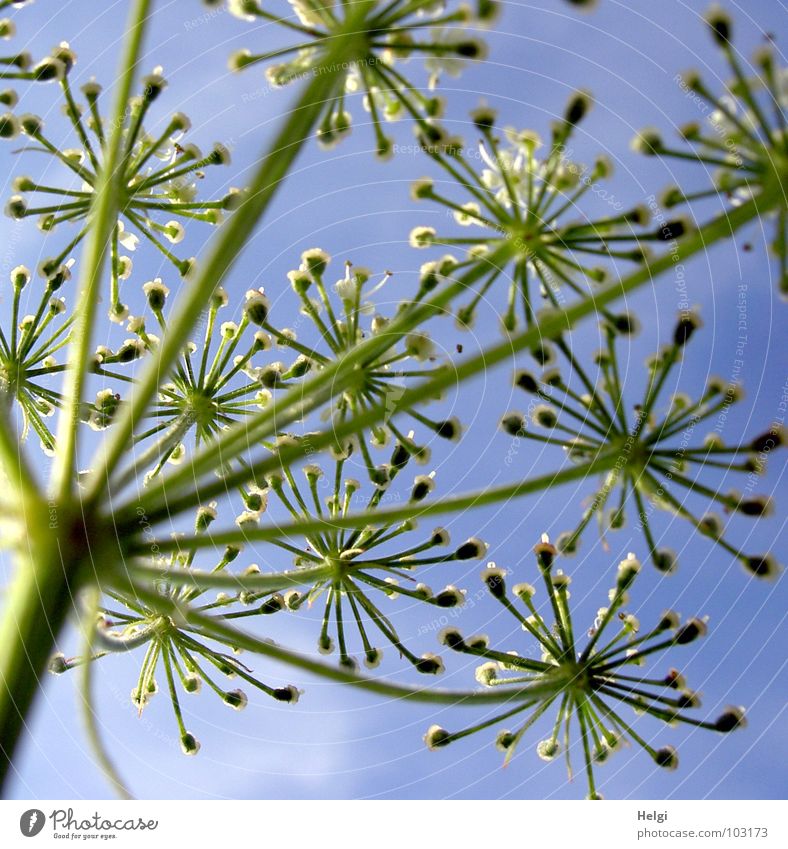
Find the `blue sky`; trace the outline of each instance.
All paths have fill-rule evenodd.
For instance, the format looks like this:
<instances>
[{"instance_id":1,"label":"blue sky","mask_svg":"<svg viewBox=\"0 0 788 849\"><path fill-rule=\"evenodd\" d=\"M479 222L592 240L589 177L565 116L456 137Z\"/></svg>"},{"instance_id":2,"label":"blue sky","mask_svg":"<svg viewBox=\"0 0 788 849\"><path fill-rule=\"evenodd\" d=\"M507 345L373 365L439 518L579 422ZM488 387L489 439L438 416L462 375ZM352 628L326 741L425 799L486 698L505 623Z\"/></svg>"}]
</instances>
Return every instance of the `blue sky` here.
<instances>
[{"instance_id":1,"label":"blue sky","mask_svg":"<svg viewBox=\"0 0 788 849\"><path fill-rule=\"evenodd\" d=\"M169 704L159 695L139 720L129 700L139 657L108 658L97 675L101 721L107 741L136 796L154 798L576 798L585 794L582 775L570 783L560 762L545 765L534 752L550 721L534 729L506 770L489 730L438 752L427 752L421 736L433 721L452 729L481 718L465 707L443 711L371 697L255 660L251 663L268 682L298 682L306 691L298 706L279 705L253 693L244 713L232 713L208 692L186 703L189 727L203 743L196 759L181 756ZM642 202L671 181L702 189L705 178L699 169L640 158L628 148L634 130L651 123L666 130L699 117L697 105L676 86L675 73L695 66L718 85L726 70L699 20L706 2L601 2L593 15L580 15L560 0L503 4L503 15L489 34L490 58L442 84L450 127L474 141L467 114L482 98L500 110L500 123L546 132L578 86L595 91L598 103L576 137L576 157L586 163L604 151L617 167L608 189L628 205ZM663 662L683 669L712 717L727 703L748 705L749 728L726 738L638 721L648 739L678 747L683 764L677 773L660 772L638 748L620 751L597 775L608 798L777 798L788 781L788 742L784 715L785 595L782 585L751 582L723 553L690 534L685 523L661 518L656 527L682 553L679 574L666 578L645 567L629 605L645 622L666 607L710 616L710 637ZM355 132L341 146L327 153L309 145L234 270L227 287L236 300L251 286L264 285L285 325L297 315L285 276L303 249L319 245L333 255L337 273L344 259L395 275L380 296L391 307L413 289L419 264L432 256L406 246L411 226L446 220L442 209L415 205L408 193L412 179L435 171L426 157L404 153L383 164L371 155L372 135L360 103L354 103ZM233 164L207 176L201 196L242 184L295 93L269 90L257 68L235 76L226 71L226 56L238 47L277 42L281 34L205 10L198 0L158 2L143 66L163 65L169 84L154 112L154 124L180 109L193 119L189 139L206 148L218 139L232 147ZM729 414L722 436L756 435L779 413L788 371L777 331L785 322L767 253L768 225L755 225L687 265L689 300L701 307L704 323L681 368L681 389L697 392L711 373L731 379L743 357L747 400ZM511 394L512 361L464 385L439 408L460 416L468 430L460 447L433 444L438 494L462 492L559 468L561 454L523 447L510 465L505 462L512 440L495 430L501 413L527 403ZM76 704L76 679L51 679L37 704L9 793L15 798L101 798L109 792L86 747ZM489 557L524 581L536 577L531 548L544 530L554 534L575 525L590 483L442 520L456 540L475 533L490 543ZM39 0L18 16L19 38L38 56L65 39L79 56L73 79L112 80L127 3L109 3L98 15L92 2ZM644 550L637 530L630 526L610 537L607 552L590 528L579 556L561 564L572 575L576 622L589 624L605 598L617 561L628 552ZM671 334L679 300L674 281L667 275L629 298L626 306L640 317L644 329L629 351L624 378L635 401L643 382L642 359ZM771 32L780 48L786 35L784 5L770 0L737 4L736 44L747 55ZM499 339L497 293L486 303L472 332L460 333L448 319L429 328L448 356L460 341L468 354ZM32 267L47 253L32 221L19 225L2 218L2 276L20 262ZM747 550L780 549L786 511L780 502L775 515L756 525L743 517L730 520L730 538ZM456 621L465 632L487 631L502 644L519 639L487 598L468 605ZM418 651L434 650L433 609L400 605L394 619L404 639ZM315 612L277 616L270 635L285 644L312 653L318 625ZM18 112L35 111L67 139L55 88L43 87L24 93ZM5 195L17 173L38 173L42 162L12 153L16 142L0 147ZM151 251L139 250L132 287L160 273L175 292L180 284ZM451 656L445 685L474 687L473 665ZM479 564L461 564L450 580L477 595ZM583 353L597 346L594 320L580 326L573 341ZM210 231L192 226L182 254L197 254ZM758 491L777 491L782 477L776 456ZM389 653L379 671L407 680ZM404 123L393 128L399 144L410 144L410 127ZM604 214L605 200L597 196L584 209ZM248 561L266 562L270 552L245 551ZM746 340L740 340L743 308ZM445 576L426 576L437 585Z\"/></svg>"}]
</instances>

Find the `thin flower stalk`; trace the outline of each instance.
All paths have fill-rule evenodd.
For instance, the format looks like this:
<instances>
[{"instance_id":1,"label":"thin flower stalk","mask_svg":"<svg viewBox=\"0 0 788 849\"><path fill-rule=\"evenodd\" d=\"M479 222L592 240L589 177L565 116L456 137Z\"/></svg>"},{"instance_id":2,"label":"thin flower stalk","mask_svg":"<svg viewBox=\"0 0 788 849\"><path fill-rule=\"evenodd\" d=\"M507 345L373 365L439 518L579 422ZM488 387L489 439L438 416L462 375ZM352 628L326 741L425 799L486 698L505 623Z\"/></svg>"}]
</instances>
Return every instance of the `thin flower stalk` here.
<instances>
[{"instance_id":1,"label":"thin flower stalk","mask_svg":"<svg viewBox=\"0 0 788 849\"><path fill-rule=\"evenodd\" d=\"M687 221L676 219L649 230L650 210L642 205L627 208L615 201L609 213L591 219L582 210L584 201L612 172L612 164L602 155L591 168L571 160L571 140L576 128L592 107L590 94L580 91L571 97L561 118L554 122L546 154L539 153L543 143L536 132L505 127L502 139L496 134L494 110L482 106L471 115L481 138L479 150L484 167L478 172L467 160L467 152L460 143L438 145L427 137L423 141L424 149L445 171L465 198L456 200L427 177L413 184L412 197L442 205L455 222L468 229L469 236L450 236L433 227L416 227L411 233L411 245L418 248L445 247L465 250L467 258L456 266L455 272L507 244L513 248L510 264L491 270L475 287L471 300L456 312L459 327L471 327L483 299L494 299L494 293L508 281L505 303L501 308L501 324L508 333L516 329L521 316L529 328L542 306L561 308L569 294L593 298L599 285L611 280L610 262L644 263L650 256L650 247L682 237L691 228ZM436 262L426 263L424 271L434 270Z\"/></svg>"},{"instance_id":2,"label":"thin flower stalk","mask_svg":"<svg viewBox=\"0 0 788 849\"><path fill-rule=\"evenodd\" d=\"M325 148L334 146L351 131L352 121L347 102L357 93L361 93L373 127L378 157L386 158L392 154L393 142L383 129L385 123L413 113L418 116L438 117L444 108L442 99L421 91L395 67L413 56L423 56L429 75L429 90L434 88L441 74L459 75L465 62L484 58L484 43L463 31L469 25L484 26L496 17L498 5L494 0L479 0L475 11L460 3L453 10L434 0L373 0L352 4L336 4L331 0L294 0L290 4L298 19L276 15L258 0L228 0L229 11L236 17L249 22L270 22L293 33L296 40L290 45L260 52L243 49L233 54L229 61L230 70L238 71L264 63L269 84L278 88L315 73L337 35L346 29L351 18L359 36L355 51L348 53L327 100L317 131L318 142Z\"/></svg>"},{"instance_id":3,"label":"thin flower stalk","mask_svg":"<svg viewBox=\"0 0 788 849\"><path fill-rule=\"evenodd\" d=\"M177 112L158 135L149 135L143 126L152 106L167 86L160 67L142 79L142 93L130 98L123 114L118 182L119 186L118 219L112 233L110 248L111 286L109 316L120 324L128 315L128 308L123 302L119 286L132 273L132 260L124 251L134 252L141 239L152 245L183 276L191 271L195 260L176 256L172 247L182 241L185 233L183 222L199 221L213 225L220 224L224 211L237 207L240 197L233 189L217 200L201 201L197 199L197 184L207 168L231 161L227 147L218 144L207 154L181 140L190 126L189 118ZM77 148L61 148L52 140L38 116L27 114L19 119L21 130L31 142L27 149L47 153L67 168L73 181L51 186L27 175L14 178L14 194L6 205L6 213L16 219L36 217L41 231L49 234L65 223L75 231L59 253L41 262L39 271L46 278L62 273L62 265L84 238L89 226L88 216L101 172L106 168L106 148L112 122L101 112L101 86L93 80L80 87L84 102L80 104L70 85L70 73L77 58L65 42L52 55L64 70L59 80L63 96L63 110L79 143Z\"/></svg>"},{"instance_id":4,"label":"thin flower stalk","mask_svg":"<svg viewBox=\"0 0 788 849\"><path fill-rule=\"evenodd\" d=\"M707 116L704 122L689 122L678 129L683 146L674 146L665 141L659 130L651 127L641 130L632 143L634 149L646 155L696 163L713 176L713 187L692 190L676 185L669 186L661 195L662 206L669 209L718 197L733 206L760 195L767 183L776 180L784 185L788 179L788 134L786 126L786 79L788 69L780 63L773 45L767 44L758 48L749 63L740 56L733 43L733 23L729 14L717 4L712 4L706 15L707 28L715 44L721 52L731 73L730 81L721 93L715 93L699 72L692 70L682 75L681 88L698 100ZM783 299L788 297L788 205L783 197L782 203L770 213L774 226L771 248L777 263L777 287Z\"/></svg>"},{"instance_id":5,"label":"thin flower stalk","mask_svg":"<svg viewBox=\"0 0 788 849\"><path fill-rule=\"evenodd\" d=\"M563 449L569 460L583 465L600 453L616 455L615 464L604 476L577 526L559 537L556 544L565 555L575 553L585 530L595 518L602 533L624 527L628 510L634 510L647 544L650 559L661 572L672 572L679 564L675 550L659 544L649 519L654 507L687 520L695 529L738 560L750 575L773 579L781 569L770 553L747 555L725 538L723 520L714 514L697 515L684 499L689 492L720 506L725 512L754 517L767 516L772 506L768 497L724 491L703 482L701 474L710 474L716 469L748 477L765 472L762 446L769 444L769 451L783 445L782 428L776 424L747 443L727 447L716 429L704 437L696 435L744 395L740 386L714 377L696 401L677 391L664 403L671 373L681 365L687 345L701 323L698 314L691 310L679 315L671 341L647 361L647 386L636 404L629 397L619 364L619 341L637 330L634 317L619 317L616 324L601 323L605 344L595 355L596 372L589 374L574 354L567 339L560 335L544 349L549 355L546 371L539 377L524 369L515 373L514 384L533 399L529 418L515 410L504 414L500 425L506 433ZM558 353L566 361L566 371L551 367ZM548 436L531 430L531 426L548 432Z\"/></svg>"}]
</instances>

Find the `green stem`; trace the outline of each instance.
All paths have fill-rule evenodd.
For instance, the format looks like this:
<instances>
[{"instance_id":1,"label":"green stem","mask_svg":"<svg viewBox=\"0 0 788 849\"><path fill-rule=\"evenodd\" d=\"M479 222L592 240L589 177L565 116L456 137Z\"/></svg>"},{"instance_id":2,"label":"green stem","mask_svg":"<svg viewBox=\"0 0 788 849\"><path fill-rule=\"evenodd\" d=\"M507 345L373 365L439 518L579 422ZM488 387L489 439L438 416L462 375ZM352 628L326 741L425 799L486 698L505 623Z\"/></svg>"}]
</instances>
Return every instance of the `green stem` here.
<instances>
[{"instance_id":1,"label":"green stem","mask_svg":"<svg viewBox=\"0 0 788 849\"><path fill-rule=\"evenodd\" d=\"M134 395L118 418L92 465L94 471L87 484L86 500L93 504L107 486L108 478L127 449L135 425L143 416L147 406L175 362L216 287L222 283L227 273L242 252L254 229L286 177L292 164L328 101L343 63L363 44L363 34L356 33L354 24L366 11L369 2L364 2L350 19L344 31L337 35L300 99L260 163L249 187L245 202L222 227L214 246L196 279L190 282L187 292L177 303L175 313L156 355L150 358L135 388Z\"/></svg>"},{"instance_id":2,"label":"green stem","mask_svg":"<svg viewBox=\"0 0 788 849\"><path fill-rule=\"evenodd\" d=\"M432 704L473 705L485 703L509 703L516 699L548 698L555 695L557 683L550 680L521 687L503 687L480 691L451 691L428 688L415 688L360 676L324 662L318 661L234 628L217 619L207 616L136 584L126 582L121 578L123 592L129 592L156 608L159 612L196 627L204 634L234 646L289 665L333 682L352 685L366 691L387 697Z\"/></svg>"},{"instance_id":3,"label":"green stem","mask_svg":"<svg viewBox=\"0 0 788 849\"><path fill-rule=\"evenodd\" d=\"M387 527L398 521L416 519L431 515L459 512L520 497L610 469L617 462L616 452L601 455L587 465L573 466L559 472L551 472L545 475L468 494L446 498L427 504L412 504L358 513L333 516L329 519L315 518L264 528L239 529L157 540L145 539L136 543L132 536L129 541L127 553L135 557L157 545L159 552L186 551L240 543L270 541L290 536L303 536L330 530L365 527L370 524ZM313 570L298 570L279 576L286 581L279 589L292 584L292 580L303 574L302 584L312 578L312 572L322 573L323 566ZM128 565L129 569L135 573L161 577L165 575L171 580L180 573ZM195 580L195 572L183 570L184 582ZM249 587L261 578L270 576L251 576ZM211 586L215 584L206 583L199 585Z\"/></svg>"},{"instance_id":4,"label":"green stem","mask_svg":"<svg viewBox=\"0 0 788 849\"><path fill-rule=\"evenodd\" d=\"M551 311L536 324L467 360L453 369L443 369L406 391L398 401L398 408L404 409L437 392L481 372L523 350L560 335L578 321L648 282L717 242L731 236L737 230L760 215L764 215L782 203L782 187L770 184L759 196L736 208L715 218L676 245L675 249L640 267L631 274L601 289L592 296L562 310ZM178 486L190 487L202 475L213 471L216 455L228 462L238 455L241 445L245 449L271 433L274 423L280 427L285 423L282 417L302 415L305 400L328 388L333 392L342 391L354 373L354 367L368 358L381 343L375 336L353 348L346 357L323 370L316 377L279 399L276 408L250 416L224 433L176 471L164 477L141 497L140 503L151 508L166 504L168 517L197 503L187 495L179 496ZM306 448L311 452L385 418L389 411L384 404L369 409L334 429L332 433L312 437L292 451L281 453L282 460L292 461L302 456ZM232 478L204 487L200 493L200 499L238 482ZM407 314L393 322L384 335L387 340L398 337L401 323L406 326Z\"/></svg>"},{"instance_id":5,"label":"green stem","mask_svg":"<svg viewBox=\"0 0 788 849\"><path fill-rule=\"evenodd\" d=\"M89 344L107 244L117 216L116 164L122 133L122 118L137 61L151 0L136 0L130 20L128 37L120 68L114 138L107 151L107 167L97 186L94 213L94 226L86 250L75 340L70 347L65 409L61 412L59 446L51 481L58 498L47 503L18 452L8 444L9 428L0 425L0 454L5 472L24 497L18 506L18 520L25 533L15 552L15 570L0 627L0 790L12 770L12 761L48 660L69 611L89 542L84 526L69 503L73 485L79 400L89 372Z\"/></svg>"}]
</instances>

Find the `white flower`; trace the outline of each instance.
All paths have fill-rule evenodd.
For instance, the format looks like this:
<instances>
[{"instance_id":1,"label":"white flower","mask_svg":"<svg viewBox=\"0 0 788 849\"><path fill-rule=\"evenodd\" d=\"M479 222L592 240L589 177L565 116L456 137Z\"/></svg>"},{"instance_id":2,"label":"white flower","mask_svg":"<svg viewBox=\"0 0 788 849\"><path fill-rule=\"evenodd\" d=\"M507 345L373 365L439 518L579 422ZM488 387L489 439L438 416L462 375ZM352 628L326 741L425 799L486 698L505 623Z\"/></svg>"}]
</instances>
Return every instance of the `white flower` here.
<instances>
[{"instance_id":1,"label":"white flower","mask_svg":"<svg viewBox=\"0 0 788 849\"><path fill-rule=\"evenodd\" d=\"M130 233L125 230L125 226L122 220L119 220L117 225L118 239L119 243L127 250L131 251L135 251L139 241L139 237L132 233Z\"/></svg>"}]
</instances>

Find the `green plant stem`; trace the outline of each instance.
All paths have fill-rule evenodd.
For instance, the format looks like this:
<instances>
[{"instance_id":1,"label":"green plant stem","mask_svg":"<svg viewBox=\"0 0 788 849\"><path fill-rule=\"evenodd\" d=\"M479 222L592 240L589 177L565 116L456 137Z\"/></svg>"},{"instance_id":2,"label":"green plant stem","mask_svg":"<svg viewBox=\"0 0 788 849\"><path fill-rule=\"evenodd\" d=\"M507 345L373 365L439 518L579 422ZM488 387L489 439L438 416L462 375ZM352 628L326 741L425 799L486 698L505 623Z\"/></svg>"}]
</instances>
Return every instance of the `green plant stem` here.
<instances>
[{"instance_id":1,"label":"green plant stem","mask_svg":"<svg viewBox=\"0 0 788 849\"><path fill-rule=\"evenodd\" d=\"M156 353L148 362L131 396L91 465L94 470L86 484L85 500L92 504L107 487L109 477L130 443L134 428L178 357L212 294L240 255L251 234L286 177L292 164L319 118L343 65L363 44L363 34L353 30L355 22L362 19L370 2L366 0L348 21L345 31L336 37L293 110L260 163L250 184L243 204L223 226L207 259L195 279L191 281L176 306L175 314Z\"/></svg>"},{"instance_id":2,"label":"green plant stem","mask_svg":"<svg viewBox=\"0 0 788 849\"><path fill-rule=\"evenodd\" d=\"M474 691L457 691L437 690L430 687L415 688L357 675L258 638L185 606L130 581L125 581L118 589L135 595L161 612L195 627L201 631L224 642L291 666L333 682L352 685L360 689L379 695L422 703L460 705L474 705L482 703L500 703L523 699L549 698L555 695L559 681L547 681L522 687L497 687L490 690Z\"/></svg>"},{"instance_id":3,"label":"green plant stem","mask_svg":"<svg viewBox=\"0 0 788 849\"><path fill-rule=\"evenodd\" d=\"M440 310L457 294L463 291L492 266L496 267L506 259L509 251L501 251L486 259L449 286L439 295L392 322L381 337L373 337L368 341L376 345L373 349L367 342L355 347L344 357L328 366L315 378L288 393L260 414L248 428L243 425L230 428L226 435L232 439L228 447L220 437L198 453L189 463L152 485L132 502L118 506L117 513L121 517L127 512L168 502L174 494L166 488L195 481L199 474L213 470L218 462L223 462L223 453L258 443L320 404L346 389L362 376L361 366L366 358L385 351L436 310ZM354 434L365 424L379 421L392 411L384 403L376 407L370 407L362 414L310 439L310 450L326 447L346 435ZM248 482L251 472L259 474L279 468L286 459L298 459L304 452L296 450L291 452L283 451L279 461L252 466L247 473L241 472L224 477L227 488ZM397 405L402 407L402 398L415 399L415 389L398 398ZM441 386L454 382L449 376ZM504 346L504 351L498 359L511 352ZM445 369L456 376L458 370ZM481 362L486 362L485 355L480 354Z\"/></svg>"},{"instance_id":4,"label":"green plant stem","mask_svg":"<svg viewBox=\"0 0 788 849\"><path fill-rule=\"evenodd\" d=\"M697 231L677 243L674 250L641 267L621 280L607 285L593 295L563 310L550 310L533 326L466 360L454 369L445 369L406 391L398 401L398 407L404 409L421 398L458 383L525 349L565 332L578 321L655 278L662 273L727 237L758 216L766 214L783 202L782 186L770 185L759 196L732 210L713 219ZM310 381L279 399L275 411L264 411L234 426L207 445L177 471L164 476L133 503L119 509L120 516L129 515L137 505L145 508L150 522L169 518L193 507L202 500L250 479L252 474L275 468L269 460L202 487L194 487L194 482L215 468L218 457L223 464L232 461L241 447L245 448L272 434L272 428L294 409L303 410L303 399L328 387L335 392L342 391L353 375L352 367L370 355L379 341L373 337L354 348L345 359L328 367ZM281 459L293 460L304 454L307 447L312 452L383 418L391 412L384 403L336 427L331 433L313 437L298 448L282 453ZM396 340L401 329L396 318L384 336ZM193 486L191 496L186 489Z\"/></svg>"},{"instance_id":5,"label":"green plant stem","mask_svg":"<svg viewBox=\"0 0 788 849\"><path fill-rule=\"evenodd\" d=\"M137 0L131 10L120 68L111 125L112 129L106 148L103 168L98 173L90 215L90 227L81 263L80 292L75 309L76 319L69 348L62 407L58 424L57 439L58 445L51 480L52 492L62 501L73 491L75 483L75 462L79 429L79 413L83 389L90 371L91 344L103 273L113 230L117 225L123 172L121 151L126 123L124 119L150 11L151 0Z\"/></svg>"},{"instance_id":6,"label":"green plant stem","mask_svg":"<svg viewBox=\"0 0 788 849\"><path fill-rule=\"evenodd\" d=\"M0 631L0 791L9 774L15 752L42 675L54 644L72 604L72 596L69 580L70 571L60 545L59 518L52 514L48 504L31 496L26 501L17 521L25 528L25 541L18 541L14 556L14 575L5 602Z\"/></svg>"},{"instance_id":7,"label":"green plant stem","mask_svg":"<svg viewBox=\"0 0 788 849\"><path fill-rule=\"evenodd\" d=\"M0 628L0 790L5 785L26 720L53 647L70 609L89 542L69 503L75 481L74 468L79 405L83 387L90 371L88 364L91 334L104 262L111 233L117 219L119 173L117 168L123 125L122 117L129 95L149 11L150 0L137 0L132 9L125 46L120 66L113 135L107 151L106 167L98 182L92 215L93 228L86 247L74 339L69 350L69 367L66 371L66 399L59 423L59 446L52 472L51 483L54 501L45 501L18 451L9 444L10 427L0 426L0 456L7 476L24 495L17 518L19 529L24 528L24 540L16 541L15 569Z\"/></svg>"},{"instance_id":8,"label":"green plant stem","mask_svg":"<svg viewBox=\"0 0 788 849\"><path fill-rule=\"evenodd\" d=\"M235 544L276 540L293 536L303 536L346 528L366 527L367 525L386 526L402 520L419 519L432 515L454 513L505 501L583 478L589 475L609 470L617 462L618 452L601 455L589 463L525 480L459 496L450 497L425 504L420 503L331 517L330 519L318 518L262 528L237 529L158 540L132 541L126 552L133 557L145 553L152 545L161 553L185 551ZM196 573L190 570L164 570L128 565L123 566L138 575L158 576L190 584ZM286 582L279 589L292 585L299 574L303 575L301 583L317 580L323 567L283 573L280 577ZM257 588L256 581L261 578L269 579L274 576L249 576L249 586ZM219 586L210 583L211 576L204 572L200 586ZM229 578L232 582L232 576L221 576L222 586Z\"/></svg>"},{"instance_id":9,"label":"green plant stem","mask_svg":"<svg viewBox=\"0 0 788 849\"><path fill-rule=\"evenodd\" d=\"M83 623L85 633L83 643L83 655L85 659L81 667L79 700L87 735L97 762L106 778L120 798L127 799L133 798L118 771L102 740L93 693L94 664L88 659L93 656L96 633L96 625L100 609L101 594L98 585L91 587L86 604L87 611Z\"/></svg>"}]
</instances>

